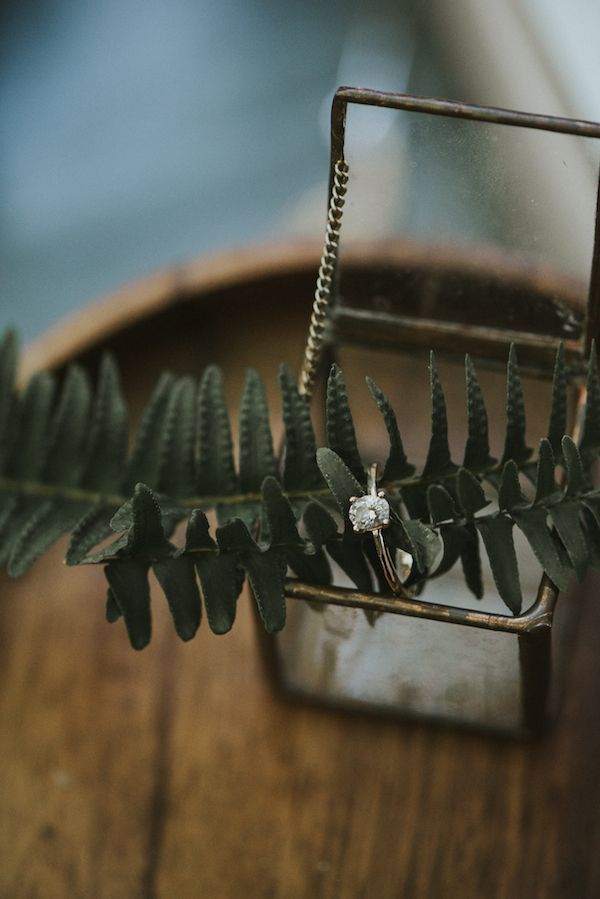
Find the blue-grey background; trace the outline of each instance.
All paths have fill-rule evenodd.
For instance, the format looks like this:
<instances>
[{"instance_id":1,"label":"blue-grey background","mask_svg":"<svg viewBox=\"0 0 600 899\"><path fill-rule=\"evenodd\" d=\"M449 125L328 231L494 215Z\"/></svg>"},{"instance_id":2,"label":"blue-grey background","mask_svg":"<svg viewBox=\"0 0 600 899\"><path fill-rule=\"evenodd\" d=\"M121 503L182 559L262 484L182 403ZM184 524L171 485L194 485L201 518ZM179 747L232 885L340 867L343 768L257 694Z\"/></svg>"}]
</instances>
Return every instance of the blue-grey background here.
<instances>
[{"instance_id":1,"label":"blue-grey background","mask_svg":"<svg viewBox=\"0 0 600 899\"><path fill-rule=\"evenodd\" d=\"M205 0L24 0L2 6L2 55L0 66L2 192L0 254L2 320L14 322L28 339L81 303L163 265L217 248L285 235L285 212L309 186L325 184L328 155L321 109L335 87L348 34L362 31L360 5L314 0L287 3L251 0L218 3ZM407 18L401 4L374 3L369 21L384 17L385 27L406 43ZM405 87L406 66L401 45L397 59L388 60L384 88ZM357 61L357 78L368 63L369 47ZM320 225L313 236L320 240Z\"/></svg>"},{"instance_id":2,"label":"blue-grey background","mask_svg":"<svg viewBox=\"0 0 600 899\"><path fill-rule=\"evenodd\" d=\"M28 340L70 311L132 279L196 255L241 244L299 236L322 239L328 159L327 112L334 89L340 84L353 84L561 113L561 99L532 90L536 83L525 69L539 48L540 66L559 60L547 83L568 85L568 23L555 21L561 53L544 37L560 5L553 1L527 31L520 19L506 39L512 53L494 49L504 3L498 0L483 8L458 0L452 4L406 0L276 2L265 0L0 0L0 295L1 323L14 323ZM473 132L437 121L410 129L394 112L354 109L349 122L348 141L353 178L344 234L378 237L393 229L499 241L517 250L529 241L535 254L557 255L566 244L564 233L542 234L555 221L564 220L567 239L575 231L563 209L569 197L579 210L581 190L566 186L550 211L527 193L532 178L514 188L512 168L516 147L509 142L502 165L495 132L480 145ZM566 112L596 113L581 89L588 67L578 67L577 97ZM533 44L516 58L516 37L529 36ZM521 12L535 13L537 0L516 0ZM511 231L507 219L517 210L519 227ZM587 44L580 39L574 42L581 62ZM590 169L588 195L593 198L594 172ZM559 184L569 172L561 162ZM491 35L485 46L483 24ZM497 171L489 173L495 154Z\"/></svg>"}]
</instances>

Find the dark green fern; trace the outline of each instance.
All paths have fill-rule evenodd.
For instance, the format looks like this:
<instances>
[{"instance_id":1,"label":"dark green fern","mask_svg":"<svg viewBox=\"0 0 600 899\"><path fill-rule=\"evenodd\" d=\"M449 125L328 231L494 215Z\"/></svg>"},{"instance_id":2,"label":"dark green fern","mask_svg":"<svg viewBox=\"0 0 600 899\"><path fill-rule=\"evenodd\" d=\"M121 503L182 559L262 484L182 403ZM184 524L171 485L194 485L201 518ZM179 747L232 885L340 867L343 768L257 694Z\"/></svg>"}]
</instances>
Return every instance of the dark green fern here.
<instances>
[{"instance_id":1,"label":"dark green fern","mask_svg":"<svg viewBox=\"0 0 600 899\"><path fill-rule=\"evenodd\" d=\"M66 557L68 564L103 564L108 584L106 611L109 622L123 618L132 646L142 649L152 637L148 574L153 571L166 597L177 633L184 641L194 636L204 611L211 631L222 634L233 626L238 598L247 577L266 631L277 632L285 624L285 579L289 573L310 584L330 584L332 560L361 591L388 590L373 561L372 538L352 532L347 515L350 496L364 493L366 478L341 370L334 366L327 385L327 447L317 450L309 409L289 369L281 368L280 387L286 441L280 463L275 456L264 387L256 371L247 374L240 407L239 468L235 465L230 423L220 370L210 366L200 380L164 374L148 402L129 454L127 416L115 365L108 356L103 360L95 393L84 371L74 365L62 380L60 392L52 375L38 373L21 392L14 387L17 356L14 335L6 334L0 348L0 561L14 577L21 575L65 533L71 534ZM589 474L600 453L600 383L594 349L588 370L587 397L579 447L565 434L567 378L563 348L557 352L547 439L542 440L534 463L526 439L523 395L514 346L508 362L506 432L501 462L490 457L486 408L473 364L466 358L468 437L461 466L450 457L445 399L433 356L430 365L432 404L431 436L424 469L418 474L406 457L395 414L384 394L371 380L367 383L386 426L390 447L382 482L398 517L385 536L392 546L410 552L415 562L406 587L418 591L428 579L442 576L460 561L467 587L478 597L482 596L481 549L485 548L499 594L513 614L521 612L522 596L514 538L515 527L523 533L545 572L561 591L600 559L600 494ZM188 521L182 546L171 541L177 523ZM214 511L218 522L213 533L207 515Z\"/></svg>"}]
</instances>

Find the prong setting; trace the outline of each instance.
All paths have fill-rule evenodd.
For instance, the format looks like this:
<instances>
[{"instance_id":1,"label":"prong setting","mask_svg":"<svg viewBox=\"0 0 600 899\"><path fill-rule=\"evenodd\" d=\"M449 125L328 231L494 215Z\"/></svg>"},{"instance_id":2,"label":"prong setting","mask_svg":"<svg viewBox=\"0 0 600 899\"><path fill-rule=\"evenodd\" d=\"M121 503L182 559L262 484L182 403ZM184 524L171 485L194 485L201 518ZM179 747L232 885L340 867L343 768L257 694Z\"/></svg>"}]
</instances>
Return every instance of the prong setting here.
<instances>
[{"instance_id":1,"label":"prong setting","mask_svg":"<svg viewBox=\"0 0 600 899\"><path fill-rule=\"evenodd\" d=\"M367 493L359 497L351 496L348 510L348 517L353 527L353 531L358 534L371 534L374 541L378 557L381 562L384 575L394 594L399 595L403 593L402 582L406 580L412 564L412 557L408 556L411 565L406 565L403 558L401 578L398 573L393 559L385 543L382 531L390 525L393 513L384 491L377 489L377 463L372 463L367 474Z\"/></svg>"},{"instance_id":2,"label":"prong setting","mask_svg":"<svg viewBox=\"0 0 600 899\"><path fill-rule=\"evenodd\" d=\"M390 519L390 509L388 501L374 493L368 493L352 501L349 507L348 514L355 532L360 533L373 532L389 525Z\"/></svg>"}]
</instances>

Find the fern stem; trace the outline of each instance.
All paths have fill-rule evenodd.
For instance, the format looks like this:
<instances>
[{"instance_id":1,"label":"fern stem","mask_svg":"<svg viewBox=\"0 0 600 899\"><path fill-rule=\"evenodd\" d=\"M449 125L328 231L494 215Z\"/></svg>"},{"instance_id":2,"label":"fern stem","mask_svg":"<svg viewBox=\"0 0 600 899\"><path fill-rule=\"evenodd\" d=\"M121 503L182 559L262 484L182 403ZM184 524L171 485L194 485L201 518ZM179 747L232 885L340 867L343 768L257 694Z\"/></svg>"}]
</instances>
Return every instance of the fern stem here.
<instances>
[{"instance_id":1,"label":"fern stem","mask_svg":"<svg viewBox=\"0 0 600 899\"><path fill-rule=\"evenodd\" d=\"M82 488L48 484L43 482L25 481L0 476L0 494L21 495L49 499L58 499L90 505L103 505L117 509L130 499L128 495L104 494ZM173 510L209 509L219 506L251 505L261 502L261 493L257 491L225 495L210 495L181 498L169 498L158 494L161 500L166 500ZM450 472L429 476L417 475L396 480L382 481L379 486L391 494L399 493L403 488L413 486L425 486L431 483L439 484L456 479L456 472ZM290 500L309 500L314 497L332 496L328 486L309 489L292 489L285 492ZM498 462L480 470L477 474L483 480L494 474L501 474L503 468ZM526 467L530 463L525 463L522 467Z\"/></svg>"}]
</instances>

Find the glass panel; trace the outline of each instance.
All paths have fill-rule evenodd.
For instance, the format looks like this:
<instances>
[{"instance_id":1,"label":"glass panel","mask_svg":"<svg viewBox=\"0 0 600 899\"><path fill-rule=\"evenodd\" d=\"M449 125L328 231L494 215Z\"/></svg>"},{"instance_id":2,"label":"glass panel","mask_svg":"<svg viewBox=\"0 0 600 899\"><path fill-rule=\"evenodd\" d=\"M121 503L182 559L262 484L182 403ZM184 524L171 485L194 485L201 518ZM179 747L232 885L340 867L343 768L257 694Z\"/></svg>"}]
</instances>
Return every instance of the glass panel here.
<instances>
[{"instance_id":1,"label":"glass panel","mask_svg":"<svg viewBox=\"0 0 600 899\"><path fill-rule=\"evenodd\" d=\"M597 139L386 109L376 111L387 126L387 154L374 165L352 148L361 146L361 135L374 115L372 109L348 106L346 149L351 175L343 229L344 239L359 237L379 240L396 235L429 240L442 246L469 245L474 258L488 246L508 252L513 260L545 265L583 282L580 292L583 299L590 274L600 147Z\"/></svg>"},{"instance_id":2,"label":"glass panel","mask_svg":"<svg viewBox=\"0 0 600 899\"><path fill-rule=\"evenodd\" d=\"M356 705L399 714L431 717L486 727L513 730L521 724L521 691L517 636L445 623L384 614L372 626L362 611L329 606L322 612L315 611L302 602L289 600L288 621L278 640L282 661L282 674L285 686L293 691L342 705Z\"/></svg>"},{"instance_id":3,"label":"glass panel","mask_svg":"<svg viewBox=\"0 0 600 899\"><path fill-rule=\"evenodd\" d=\"M512 732L522 729L522 693L519 642L517 635L383 613L372 625L362 611L330 606L320 612L300 601L289 600L287 626L277 639L283 684L293 692L327 702L406 715L415 715ZM346 346L338 353L346 376L363 459L385 461L387 444L384 426L363 381L368 372L385 391L396 410L407 456L419 467L423 462L430 435L430 407L427 353L388 353ZM467 590L460 563L438 580L430 580L420 597L423 601L510 615L496 590L485 552L481 545L485 597L479 601ZM450 442L455 460L462 460L466 436L464 368L450 361L439 360L439 369L447 400ZM489 415L491 452L498 457L502 454L505 419L505 373L500 369L482 369L479 374ZM546 432L550 401L550 382L526 376L523 380L530 444L534 447ZM515 528L514 532L525 610L535 602L542 572L522 534ZM552 634L556 665L562 669L574 604L569 596L561 605L559 633ZM335 584L352 587L338 569L335 573ZM558 682L554 677L552 703L556 705Z\"/></svg>"},{"instance_id":4,"label":"glass panel","mask_svg":"<svg viewBox=\"0 0 600 899\"><path fill-rule=\"evenodd\" d=\"M351 107L348 111L347 156L352 171L342 235L372 239L366 258L355 252L353 266L344 267L344 242L342 238L340 297L336 321L336 341L345 345L335 351L346 377L363 460L385 463L387 444L384 425L363 383L368 373L384 391L396 410L407 456L419 469L425 461L430 434L428 357L420 331L449 354L460 355L466 325L526 333L529 345L536 349L535 333L578 340L582 321L573 309L584 304L592 254L598 163L597 140L385 110L380 113L390 124L390 164L353 164L353 131L373 113ZM301 602L289 601L289 624L277 639L283 680L291 691L337 704L365 707L514 731L522 727L522 691L519 640L516 635L385 614L370 623L363 611L329 607L319 613ZM469 594L460 566L426 585L420 600L510 615L499 596L481 543L485 597L480 601ZM453 459L462 462L467 431L463 366L438 359L446 397ZM506 387L504 364L478 369L488 411L492 456L501 457L504 443ZM550 381L524 376L529 444L535 448L546 433L550 401ZM535 602L542 570L517 527L514 532L525 611ZM410 354L364 348L370 344L380 347L410 348ZM554 635L557 661L562 662L562 640ZM351 586L338 575L336 584ZM502 339L494 347L503 355Z\"/></svg>"}]
</instances>

